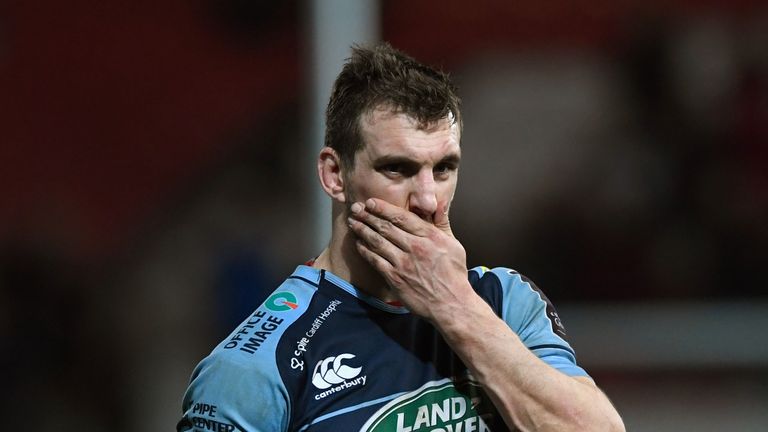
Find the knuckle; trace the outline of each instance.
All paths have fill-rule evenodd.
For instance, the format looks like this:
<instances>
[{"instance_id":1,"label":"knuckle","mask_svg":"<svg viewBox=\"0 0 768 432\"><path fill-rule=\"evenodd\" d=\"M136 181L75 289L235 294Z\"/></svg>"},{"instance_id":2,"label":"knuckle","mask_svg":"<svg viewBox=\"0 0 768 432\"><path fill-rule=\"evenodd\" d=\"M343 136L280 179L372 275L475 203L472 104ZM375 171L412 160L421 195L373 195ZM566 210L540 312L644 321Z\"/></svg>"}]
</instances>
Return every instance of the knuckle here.
<instances>
[{"instance_id":1,"label":"knuckle","mask_svg":"<svg viewBox=\"0 0 768 432\"><path fill-rule=\"evenodd\" d=\"M421 256L425 255L429 248L421 241L415 241L411 246L412 253L417 256Z\"/></svg>"},{"instance_id":2,"label":"knuckle","mask_svg":"<svg viewBox=\"0 0 768 432\"><path fill-rule=\"evenodd\" d=\"M400 262L401 267L405 273L411 273L415 270L415 266L413 261L409 259L405 259Z\"/></svg>"},{"instance_id":3,"label":"knuckle","mask_svg":"<svg viewBox=\"0 0 768 432\"><path fill-rule=\"evenodd\" d=\"M379 236L375 234L371 234L368 240L369 244L370 244L375 247L380 247L383 243L383 239Z\"/></svg>"},{"instance_id":4,"label":"knuckle","mask_svg":"<svg viewBox=\"0 0 768 432\"><path fill-rule=\"evenodd\" d=\"M384 234L388 234L393 232L395 228L393 224L389 221L385 221L381 223L379 228L381 233Z\"/></svg>"}]
</instances>

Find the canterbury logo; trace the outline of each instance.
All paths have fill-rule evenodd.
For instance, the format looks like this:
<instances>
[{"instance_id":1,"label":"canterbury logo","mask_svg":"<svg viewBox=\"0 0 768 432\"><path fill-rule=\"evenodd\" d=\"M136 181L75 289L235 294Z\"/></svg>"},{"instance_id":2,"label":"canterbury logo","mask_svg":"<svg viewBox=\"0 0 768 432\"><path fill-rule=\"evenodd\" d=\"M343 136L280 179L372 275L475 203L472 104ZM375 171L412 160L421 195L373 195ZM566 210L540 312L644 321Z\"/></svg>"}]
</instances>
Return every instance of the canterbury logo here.
<instances>
[{"instance_id":1,"label":"canterbury logo","mask_svg":"<svg viewBox=\"0 0 768 432\"><path fill-rule=\"evenodd\" d=\"M351 367L341 362L355 358L353 354L346 353L336 356L332 356L318 362L314 368L312 381L313 385L319 389L327 389L335 385L340 384L346 380L350 380L356 377L360 374L362 367Z\"/></svg>"}]
</instances>

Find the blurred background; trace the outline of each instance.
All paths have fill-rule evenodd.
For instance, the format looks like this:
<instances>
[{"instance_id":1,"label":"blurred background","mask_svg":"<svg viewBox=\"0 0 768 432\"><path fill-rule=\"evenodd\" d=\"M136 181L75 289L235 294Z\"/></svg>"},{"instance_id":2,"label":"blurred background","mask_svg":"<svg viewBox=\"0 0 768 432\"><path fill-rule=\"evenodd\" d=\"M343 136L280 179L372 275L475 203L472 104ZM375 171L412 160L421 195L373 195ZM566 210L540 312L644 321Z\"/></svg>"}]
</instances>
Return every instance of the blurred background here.
<instances>
[{"instance_id":1,"label":"blurred background","mask_svg":"<svg viewBox=\"0 0 768 432\"><path fill-rule=\"evenodd\" d=\"M293 269L320 251L327 221L312 163L322 137L321 114L331 85L351 42L385 40L420 60L449 70L461 89L465 121L461 182L452 211L454 230L468 251L470 265L509 266L537 281L557 306L581 361L610 396L632 431L765 431L768 424L768 130L768 5L758 0L582 1L516 2L484 0L294 1L213 0L21 2L0 2L0 375L3 387L0 415L7 430L66 431L172 430L181 413L181 399L193 367Z\"/></svg>"}]
</instances>

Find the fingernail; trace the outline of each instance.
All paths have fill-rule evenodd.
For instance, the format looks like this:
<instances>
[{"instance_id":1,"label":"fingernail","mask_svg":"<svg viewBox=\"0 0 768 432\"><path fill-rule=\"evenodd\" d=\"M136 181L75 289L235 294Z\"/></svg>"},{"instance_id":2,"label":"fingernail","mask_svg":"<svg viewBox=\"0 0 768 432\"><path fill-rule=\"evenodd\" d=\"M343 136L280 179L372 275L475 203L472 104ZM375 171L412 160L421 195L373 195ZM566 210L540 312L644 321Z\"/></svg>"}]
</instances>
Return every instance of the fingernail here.
<instances>
[{"instance_id":1,"label":"fingernail","mask_svg":"<svg viewBox=\"0 0 768 432\"><path fill-rule=\"evenodd\" d=\"M375 201L372 199L368 199L366 202L366 207L369 209L374 209L376 205Z\"/></svg>"},{"instance_id":2,"label":"fingernail","mask_svg":"<svg viewBox=\"0 0 768 432\"><path fill-rule=\"evenodd\" d=\"M352 213L356 214L363 210L363 206L361 203L357 202L351 206L351 209Z\"/></svg>"},{"instance_id":3,"label":"fingernail","mask_svg":"<svg viewBox=\"0 0 768 432\"><path fill-rule=\"evenodd\" d=\"M349 227L352 227L353 225L354 220L350 217L347 218L347 223Z\"/></svg>"}]
</instances>

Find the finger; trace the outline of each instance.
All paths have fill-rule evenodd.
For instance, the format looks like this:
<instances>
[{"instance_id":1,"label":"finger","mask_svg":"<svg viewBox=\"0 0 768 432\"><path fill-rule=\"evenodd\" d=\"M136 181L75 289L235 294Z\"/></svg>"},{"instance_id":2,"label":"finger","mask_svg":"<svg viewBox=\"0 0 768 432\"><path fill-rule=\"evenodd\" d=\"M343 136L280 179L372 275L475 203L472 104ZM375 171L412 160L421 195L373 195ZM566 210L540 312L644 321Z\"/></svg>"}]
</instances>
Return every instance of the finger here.
<instances>
[{"instance_id":1,"label":"finger","mask_svg":"<svg viewBox=\"0 0 768 432\"><path fill-rule=\"evenodd\" d=\"M388 240L400 249L404 251L409 251L409 234L391 222L367 211L362 203L354 203L350 209L354 219L362 222L380 235Z\"/></svg>"},{"instance_id":2,"label":"finger","mask_svg":"<svg viewBox=\"0 0 768 432\"><path fill-rule=\"evenodd\" d=\"M353 233L357 236L358 240L363 242L369 250L370 250L393 264L396 262L397 254L403 252L399 247L377 232L373 228L362 222L348 217L348 224Z\"/></svg>"},{"instance_id":3,"label":"finger","mask_svg":"<svg viewBox=\"0 0 768 432\"><path fill-rule=\"evenodd\" d=\"M376 270L382 275L389 274L394 268L391 262L374 252L361 240L357 240L355 243L358 253Z\"/></svg>"},{"instance_id":4,"label":"finger","mask_svg":"<svg viewBox=\"0 0 768 432\"><path fill-rule=\"evenodd\" d=\"M373 198L369 198L365 203L365 209L366 211L383 219L409 233L420 236L425 236L428 234L429 224L413 213L405 209L401 208L381 199Z\"/></svg>"}]
</instances>

